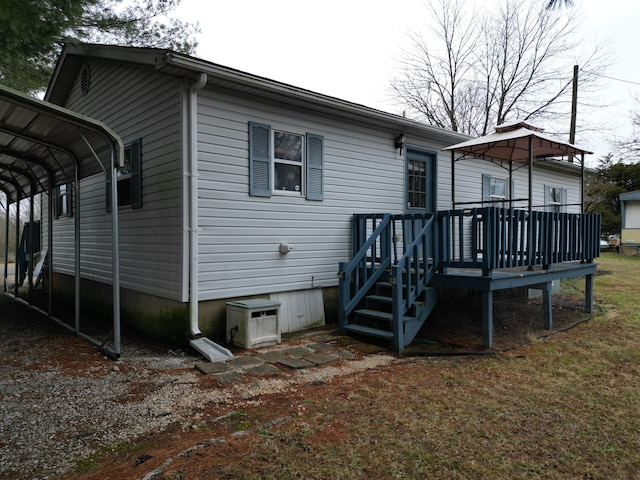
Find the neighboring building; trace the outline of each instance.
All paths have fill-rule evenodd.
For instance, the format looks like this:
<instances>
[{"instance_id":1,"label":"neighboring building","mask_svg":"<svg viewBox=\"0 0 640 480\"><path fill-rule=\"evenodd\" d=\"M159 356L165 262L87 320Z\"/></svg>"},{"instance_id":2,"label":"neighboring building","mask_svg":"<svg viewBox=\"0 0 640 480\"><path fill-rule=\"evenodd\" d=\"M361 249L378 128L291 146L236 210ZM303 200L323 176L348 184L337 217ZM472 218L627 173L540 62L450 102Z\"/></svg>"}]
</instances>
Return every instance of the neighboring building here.
<instances>
[{"instance_id":1,"label":"neighboring building","mask_svg":"<svg viewBox=\"0 0 640 480\"><path fill-rule=\"evenodd\" d=\"M640 254L640 191L633 191L620 194L621 216L621 233L619 251L622 254L636 256Z\"/></svg>"},{"instance_id":2,"label":"neighboring building","mask_svg":"<svg viewBox=\"0 0 640 480\"><path fill-rule=\"evenodd\" d=\"M180 341L202 333L216 339L224 328L227 301L263 297L281 302L281 331L294 331L338 320L338 265L353 256L352 220L355 213L388 212L397 214L451 209L451 158L440 150L470 137L165 50L94 45L65 46L44 99L105 123L124 140L126 161L118 176L121 299L123 322L149 334ZM60 185L55 201L53 272L57 294L70 293L74 268L74 212L71 201L74 188L80 188L81 267L83 300L100 308L111 303L111 216L108 210L110 183L103 173L81 180L80 185ZM523 167L510 173L502 164L464 160L456 166L456 202L485 202L522 207L528 203L528 173ZM532 202L538 210L580 212L580 167L569 162L536 162ZM43 225L43 239L49 235L47 223Z\"/></svg>"}]
</instances>

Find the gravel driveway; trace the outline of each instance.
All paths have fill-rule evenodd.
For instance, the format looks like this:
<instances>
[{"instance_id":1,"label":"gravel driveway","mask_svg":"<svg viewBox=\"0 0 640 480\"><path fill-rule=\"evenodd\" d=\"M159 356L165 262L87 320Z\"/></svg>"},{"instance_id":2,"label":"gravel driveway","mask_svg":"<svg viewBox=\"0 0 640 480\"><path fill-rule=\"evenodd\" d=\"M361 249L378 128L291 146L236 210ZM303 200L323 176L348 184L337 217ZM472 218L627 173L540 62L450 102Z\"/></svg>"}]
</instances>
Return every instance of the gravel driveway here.
<instances>
[{"instance_id":1,"label":"gravel driveway","mask_svg":"<svg viewBox=\"0 0 640 480\"><path fill-rule=\"evenodd\" d=\"M264 395L288 391L296 385L373 368L399 360L388 354L364 355L355 354L334 364L302 370L292 370L260 378L259 382L245 378L232 384L211 388L212 382L203 382L204 375L193 366L203 359L189 351L172 350L167 347L137 341L123 335L123 358L117 361L107 358L92 345L34 311L0 294L0 479L47 478L69 471L77 460L89 456L98 449L118 445L152 432L158 432L177 422L187 430L206 420L202 417L205 406L218 405L221 411L241 408L256 402ZM303 346L319 340L310 337L295 344ZM284 344L271 349L283 348Z\"/></svg>"}]
</instances>

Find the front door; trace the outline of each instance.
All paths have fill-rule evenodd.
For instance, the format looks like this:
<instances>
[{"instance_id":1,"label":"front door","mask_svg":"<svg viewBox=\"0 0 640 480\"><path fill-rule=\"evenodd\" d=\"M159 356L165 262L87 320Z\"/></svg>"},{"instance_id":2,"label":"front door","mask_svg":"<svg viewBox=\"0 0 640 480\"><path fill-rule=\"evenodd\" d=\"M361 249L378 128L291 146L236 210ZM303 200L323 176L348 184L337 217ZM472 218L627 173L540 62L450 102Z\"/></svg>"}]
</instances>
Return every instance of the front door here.
<instances>
[{"instance_id":1,"label":"front door","mask_svg":"<svg viewBox=\"0 0 640 480\"><path fill-rule=\"evenodd\" d=\"M409 147L406 154L406 194L405 196L407 213L412 213L435 212L437 207L436 163L436 153Z\"/></svg>"}]
</instances>

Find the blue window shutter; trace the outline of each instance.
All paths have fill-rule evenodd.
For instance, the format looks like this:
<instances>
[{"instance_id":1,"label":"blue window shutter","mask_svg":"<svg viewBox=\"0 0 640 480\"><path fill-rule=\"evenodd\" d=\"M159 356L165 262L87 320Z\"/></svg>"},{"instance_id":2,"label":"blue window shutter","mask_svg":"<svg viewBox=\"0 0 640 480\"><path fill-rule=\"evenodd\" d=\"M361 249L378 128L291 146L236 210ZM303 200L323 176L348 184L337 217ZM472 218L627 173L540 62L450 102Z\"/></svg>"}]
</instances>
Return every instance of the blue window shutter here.
<instances>
[{"instance_id":1,"label":"blue window shutter","mask_svg":"<svg viewBox=\"0 0 640 480\"><path fill-rule=\"evenodd\" d=\"M491 200L491 175L486 174L482 174L482 201L488 203L483 203L483 207L491 206L490 202Z\"/></svg>"},{"instance_id":2,"label":"blue window shutter","mask_svg":"<svg viewBox=\"0 0 640 480\"><path fill-rule=\"evenodd\" d=\"M130 167L131 171L131 209L138 209L142 208L142 185L141 162L141 139L138 139L131 143L131 163Z\"/></svg>"},{"instance_id":3,"label":"blue window shutter","mask_svg":"<svg viewBox=\"0 0 640 480\"><path fill-rule=\"evenodd\" d=\"M270 177L271 169L271 126L253 122L249 122L249 195L254 196L271 197L271 181Z\"/></svg>"},{"instance_id":4,"label":"blue window shutter","mask_svg":"<svg viewBox=\"0 0 640 480\"><path fill-rule=\"evenodd\" d=\"M566 213L567 211L567 201L568 203L567 194L567 190L566 188L562 188L561 191L561 200L562 204L561 208L561 212Z\"/></svg>"},{"instance_id":5,"label":"blue window shutter","mask_svg":"<svg viewBox=\"0 0 640 480\"><path fill-rule=\"evenodd\" d=\"M306 199L311 200L322 201L324 196L324 154L323 149L324 141L323 137L315 134L306 133L306 150L307 154L306 159Z\"/></svg>"}]
</instances>

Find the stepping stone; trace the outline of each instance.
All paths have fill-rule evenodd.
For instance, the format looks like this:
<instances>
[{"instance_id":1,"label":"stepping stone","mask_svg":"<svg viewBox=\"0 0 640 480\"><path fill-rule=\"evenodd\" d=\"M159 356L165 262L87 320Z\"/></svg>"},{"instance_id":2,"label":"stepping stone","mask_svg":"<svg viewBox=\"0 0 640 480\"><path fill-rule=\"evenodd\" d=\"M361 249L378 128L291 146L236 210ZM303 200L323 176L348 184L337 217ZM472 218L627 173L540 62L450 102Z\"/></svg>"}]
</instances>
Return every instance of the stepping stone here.
<instances>
[{"instance_id":1,"label":"stepping stone","mask_svg":"<svg viewBox=\"0 0 640 480\"><path fill-rule=\"evenodd\" d=\"M325 343L319 342L321 343L317 343L308 345L308 347L317 352L323 352L332 351L335 349L334 346L327 343Z\"/></svg>"},{"instance_id":2,"label":"stepping stone","mask_svg":"<svg viewBox=\"0 0 640 480\"><path fill-rule=\"evenodd\" d=\"M344 360L352 360L356 358L356 355L351 352L347 350L336 350L334 353Z\"/></svg>"},{"instance_id":3,"label":"stepping stone","mask_svg":"<svg viewBox=\"0 0 640 480\"><path fill-rule=\"evenodd\" d=\"M242 374L237 372L228 372L226 373L216 374L216 379L220 385L226 385L238 380L242 378Z\"/></svg>"},{"instance_id":4,"label":"stepping stone","mask_svg":"<svg viewBox=\"0 0 640 480\"><path fill-rule=\"evenodd\" d=\"M201 362L195 364L195 368L201 372L205 374L217 373L221 373L226 372L231 370L227 364L223 362Z\"/></svg>"},{"instance_id":5,"label":"stepping stone","mask_svg":"<svg viewBox=\"0 0 640 480\"><path fill-rule=\"evenodd\" d=\"M258 375L267 375L276 373L280 373L280 369L275 366L271 364L265 364L246 369L246 373Z\"/></svg>"},{"instance_id":6,"label":"stepping stone","mask_svg":"<svg viewBox=\"0 0 640 480\"><path fill-rule=\"evenodd\" d=\"M249 355L245 355L243 356L239 356L229 360L225 363L238 367L246 367L260 365L262 362L258 359Z\"/></svg>"},{"instance_id":7,"label":"stepping stone","mask_svg":"<svg viewBox=\"0 0 640 480\"><path fill-rule=\"evenodd\" d=\"M320 365L336 361L340 359L338 356L325 353L315 353L304 357L304 360L309 361L317 365Z\"/></svg>"},{"instance_id":8,"label":"stepping stone","mask_svg":"<svg viewBox=\"0 0 640 480\"><path fill-rule=\"evenodd\" d=\"M271 363L275 363L279 362L279 361L287 358L287 356L281 351L275 351L271 352L267 352L262 354L257 355L257 359L258 358L264 362Z\"/></svg>"},{"instance_id":9,"label":"stepping stone","mask_svg":"<svg viewBox=\"0 0 640 480\"><path fill-rule=\"evenodd\" d=\"M290 356L293 357L299 358L314 353L312 352L314 351L309 348L303 347L294 347L283 351L285 354Z\"/></svg>"},{"instance_id":10,"label":"stepping stone","mask_svg":"<svg viewBox=\"0 0 640 480\"><path fill-rule=\"evenodd\" d=\"M293 369L299 369L308 368L317 365L301 358L288 358L280 361L278 363Z\"/></svg>"}]
</instances>

